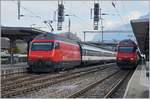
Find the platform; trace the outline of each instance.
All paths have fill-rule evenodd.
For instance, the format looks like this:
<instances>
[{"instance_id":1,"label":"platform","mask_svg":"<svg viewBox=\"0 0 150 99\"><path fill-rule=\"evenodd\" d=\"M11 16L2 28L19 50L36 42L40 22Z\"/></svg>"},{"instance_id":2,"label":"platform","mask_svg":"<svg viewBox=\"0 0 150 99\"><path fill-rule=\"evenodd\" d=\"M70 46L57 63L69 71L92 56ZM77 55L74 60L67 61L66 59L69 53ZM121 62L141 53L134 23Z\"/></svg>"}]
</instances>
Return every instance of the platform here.
<instances>
[{"instance_id":1,"label":"platform","mask_svg":"<svg viewBox=\"0 0 150 99\"><path fill-rule=\"evenodd\" d=\"M150 86L150 82L148 74L149 70L149 62L146 62L146 64L140 65L139 64L132 76L127 86L124 96L124 98L148 98L150 94L150 90L149 92Z\"/></svg>"},{"instance_id":2,"label":"platform","mask_svg":"<svg viewBox=\"0 0 150 99\"><path fill-rule=\"evenodd\" d=\"M27 62L23 62L21 63L13 64L9 64L5 65L7 64L1 65L1 75L11 74L16 73L22 72L26 72L28 67Z\"/></svg>"}]
</instances>

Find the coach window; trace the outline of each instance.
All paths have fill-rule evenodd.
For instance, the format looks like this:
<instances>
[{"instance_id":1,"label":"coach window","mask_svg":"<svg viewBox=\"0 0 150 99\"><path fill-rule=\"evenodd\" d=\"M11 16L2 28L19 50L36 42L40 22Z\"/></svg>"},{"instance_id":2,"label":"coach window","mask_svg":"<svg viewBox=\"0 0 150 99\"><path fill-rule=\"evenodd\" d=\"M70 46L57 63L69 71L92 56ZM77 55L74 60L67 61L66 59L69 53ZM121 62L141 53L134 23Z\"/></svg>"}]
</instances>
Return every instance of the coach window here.
<instances>
[{"instance_id":1,"label":"coach window","mask_svg":"<svg viewBox=\"0 0 150 99\"><path fill-rule=\"evenodd\" d=\"M101 54L98 55L102 56L102 52L98 52Z\"/></svg>"},{"instance_id":2,"label":"coach window","mask_svg":"<svg viewBox=\"0 0 150 99\"><path fill-rule=\"evenodd\" d=\"M89 56L88 55L88 50L85 50L85 55Z\"/></svg>"},{"instance_id":3,"label":"coach window","mask_svg":"<svg viewBox=\"0 0 150 99\"><path fill-rule=\"evenodd\" d=\"M86 55L86 50L84 48L82 51L83 55Z\"/></svg>"}]
</instances>

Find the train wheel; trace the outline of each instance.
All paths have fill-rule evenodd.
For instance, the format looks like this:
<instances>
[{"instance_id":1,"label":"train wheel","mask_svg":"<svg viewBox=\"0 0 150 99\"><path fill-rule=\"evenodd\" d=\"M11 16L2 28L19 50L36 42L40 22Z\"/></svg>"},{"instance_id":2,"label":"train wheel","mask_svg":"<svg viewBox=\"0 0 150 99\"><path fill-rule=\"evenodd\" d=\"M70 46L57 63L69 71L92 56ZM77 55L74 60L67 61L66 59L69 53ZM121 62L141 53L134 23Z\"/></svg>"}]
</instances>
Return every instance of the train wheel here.
<instances>
[{"instance_id":1,"label":"train wheel","mask_svg":"<svg viewBox=\"0 0 150 99\"><path fill-rule=\"evenodd\" d=\"M121 66L118 66L121 70L126 69Z\"/></svg>"},{"instance_id":2,"label":"train wheel","mask_svg":"<svg viewBox=\"0 0 150 99\"><path fill-rule=\"evenodd\" d=\"M56 72L62 71L62 69L60 68L56 68L55 71Z\"/></svg>"},{"instance_id":3,"label":"train wheel","mask_svg":"<svg viewBox=\"0 0 150 99\"><path fill-rule=\"evenodd\" d=\"M64 67L63 68L62 63L59 63L55 64L54 68L55 66L55 71L57 72L62 71Z\"/></svg>"}]
</instances>

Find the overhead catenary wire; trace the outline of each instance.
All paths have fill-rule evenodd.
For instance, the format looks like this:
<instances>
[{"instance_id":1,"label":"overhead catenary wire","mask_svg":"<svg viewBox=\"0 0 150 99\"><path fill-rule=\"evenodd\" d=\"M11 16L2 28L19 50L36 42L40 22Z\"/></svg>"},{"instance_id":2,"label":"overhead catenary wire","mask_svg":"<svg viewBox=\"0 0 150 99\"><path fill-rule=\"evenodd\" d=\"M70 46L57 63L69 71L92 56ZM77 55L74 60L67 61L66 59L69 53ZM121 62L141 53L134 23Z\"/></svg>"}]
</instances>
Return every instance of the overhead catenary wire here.
<instances>
[{"instance_id":1,"label":"overhead catenary wire","mask_svg":"<svg viewBox=\"0 0 150 99\"><path fill-rule=\"evenodd\" d=\"M123 24L125 25L126 24L118 9L116 5L116 2L118 1L114 0L112 0L112 4L113 8L115 8L116 13L120 19ZM126 29L127 29L126 25L125 28ZM113 2L115 1L115 3Z\"/></svg>"},{"instance_id":2,"label":"overhead catenary wire","mask_svg":"<svg viewBox=\"0 0 150 99\"><path fill-rule=\"evenodd\" d=\"M87 23L85 24L89 24L90 23L86 21L88 20L84 18L86 17L83 18L74 13L72 12L74 11L69 11L72 9L71 5L72 7L72 2L70 7L69 5L68 8L70 10L66 10L68 11L68 15L70 15L70 17L74 17L77 21L81 23L80 25L84 26L82 27L87 27L84 23L83 25L83 21ZM71 21L72 21L72 20L71 19Z\"/></svg>"},{"instance_id":3,"label":"overhead catenary wire","mask_svg":"<svg viewBox=\"0 0 150 99\"><path fill-rule=\"evenodd\" d=\"M126 23L125 24L124 19L128 18L129 19L128 15L126 18L125 16L123 20L123 18L120 14L118 9L117 8L116 4L115 5L116 2L117 1L115 0L112 0L112 4L113 6L116 10L117 14L120 18L122 22L125 26L125 29L128 29L127 25L125 25ZM126 13L126 8L123 1L121 1L122 6ZM128 38L130 36L129 34ZM115 1L115 3L113 2L114 1ZM133 35L132 34L132 36L133 36ZM135 41L135 38L134 39Z\"/></svg>"},{"instance_id":4,"label":"overhead catenary wire","mask_svg":"<svg viewBox=\"0 0 150 99\"><path fill-rule=\"evenodd\" d=\"M112 5L115 9L116 13L119 17L122 23L125 24L124 20L120 14L119 10L118 10L116 5L113 1L112 4Z\"/></svg>"},{"instance_id":5,"label":"overhead catenary wire","mask_svg":"<svg viewBox=\"0 0 150 99\"><path fill-rule=\"evenodd\" d=\"M42 17L36 14L32 11L28 9L20 4L20 8L21 8L26 11L30 13L31 15L32 13L32 16L38 17L42 19L44 19ZM13 3L17 4L15 1L17 0L12 0L13 2ZM20 1L22 0L18 0Z\"/></svg>"},{"instance_id":6,"label":"overhead catenary wire","mask_svg":"<svg viewBox=\"0 0 150 99\"><path fill-rule=\"evenodd\" d=\"M120 1L122 5L122 7L124 10L124 12L127 12L124 2L125 1ZM131 40L132 39L133 35L133 34L129 35L128 36ZM129 19L128 15L126 18L125 16L125 20ZM134 37L134 42L136 40ZM131 37L131 38L130 38L130 37Z\"/></svg>"},{"instance_id":7,"label":"overhead catenary wire","mask_svg":"<svg viewBox=\"0 0 150 99\"><path fill-rule=\"evenodd\" d=\"M19 4L20 8L30 13L31 15L32 13L32 17L34 17L39 18L42 22L44 24L52 31L53 31L53 29L52 25L48 24L45 23L44 20L45 22L44 18L36 14L32 11L28 9L20 4L20 6ZM18 5L18 2L14 1L16 0L11 0L12 2ZM22 0L18 0L20 1L21 1ZM20 3L21 3L22 2L20 2ZM49 25L51 26L48 26Z\"/></svg>"}]
</instances>

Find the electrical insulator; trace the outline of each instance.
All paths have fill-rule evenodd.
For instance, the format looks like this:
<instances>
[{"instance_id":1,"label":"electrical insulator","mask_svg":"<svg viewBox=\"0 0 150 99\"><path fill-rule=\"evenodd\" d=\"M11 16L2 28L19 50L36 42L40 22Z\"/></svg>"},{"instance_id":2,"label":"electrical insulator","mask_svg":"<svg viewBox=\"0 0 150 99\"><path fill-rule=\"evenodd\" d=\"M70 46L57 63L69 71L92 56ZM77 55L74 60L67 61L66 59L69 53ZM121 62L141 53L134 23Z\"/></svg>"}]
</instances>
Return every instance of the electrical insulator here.
<instances>
[{"instance_id":1,"label":"electrical insulator","mask_svg":"<svg viewBox=\"0 0 150 99\"><path fill-rule=\"evenodd\" d=\"M99 5L100 4L96 3L94 5L94 21L99 21Z\"/></svg>"},{"instance_id":2,"label":"electrical insulator","mask_svg":"<svg viewBox=\"0 0 150 99\"><path fill-rule=\"evenodd\" d=\"M58 22L63 22L64 20L64 5L63 4L59 4L58 7Z\"/></svg>"}]
</instances>

